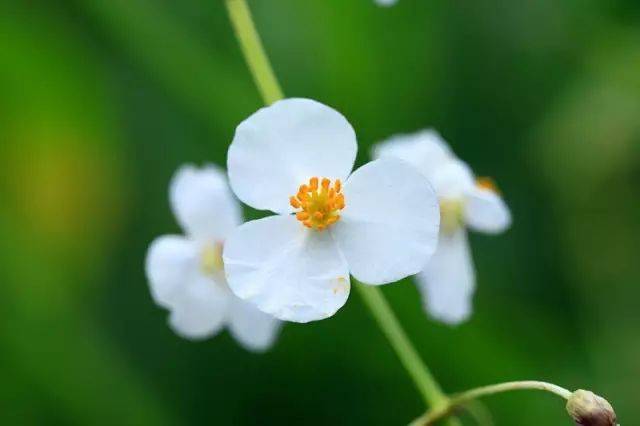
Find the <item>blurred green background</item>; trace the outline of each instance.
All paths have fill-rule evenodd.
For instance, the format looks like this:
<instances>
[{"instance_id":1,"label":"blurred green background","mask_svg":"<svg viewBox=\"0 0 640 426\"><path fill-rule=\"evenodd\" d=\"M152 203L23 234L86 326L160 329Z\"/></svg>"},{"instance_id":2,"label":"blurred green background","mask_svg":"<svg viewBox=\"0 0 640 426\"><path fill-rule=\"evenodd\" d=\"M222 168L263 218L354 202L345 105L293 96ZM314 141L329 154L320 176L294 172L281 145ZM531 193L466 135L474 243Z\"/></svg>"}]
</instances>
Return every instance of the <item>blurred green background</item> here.
<instances>
[{"instance_id":1,"label":"blurred green background","mask_svg":"<svg viewBox=\"0 0 640 426\"><path fill-rule=\"evenodd\" d=\"M197 344L177 338L166 325L166 312L152 304L142 268L147 245L155 236L179 231L168 207L167 184L176 167L186 162L222 164L236 124L262 105L234 39L222 0L7 0L0 2L0 418L3 425L404 424L424 411L418 394L355 292L335 318L307 325L287 324L274 350L262 356L245 352L226 333ZM422 355L449 392L512 379L545 379L570 388L588 388L606 396L616 407L622 425L635 424L640 373L640 261L640 3L635 0L528 0L502 1L400 0L396 8L377 8L371 0L255 0L249 3L286 95L315 98L342 111L356 128L360 143L359 162L365 161L371 144L393 133L435 126L478 174L494 176L514 213L513 229L499 237L471 235L479 283L473 319L457 329L437 324L424 316L411 280L383 288ZM570 425L561 401L550 395L525 392L486 399L497 425Z\"/></svg>"}]
</instances>

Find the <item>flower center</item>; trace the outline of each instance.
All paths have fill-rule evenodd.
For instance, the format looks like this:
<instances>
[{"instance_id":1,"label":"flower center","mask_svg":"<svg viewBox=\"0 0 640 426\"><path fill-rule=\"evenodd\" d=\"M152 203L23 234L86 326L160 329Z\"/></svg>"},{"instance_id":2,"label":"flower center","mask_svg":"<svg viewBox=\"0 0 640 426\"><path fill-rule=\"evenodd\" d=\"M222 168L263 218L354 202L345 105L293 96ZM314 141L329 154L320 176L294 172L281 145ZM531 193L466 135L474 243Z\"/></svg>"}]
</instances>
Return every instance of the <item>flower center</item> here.
<instances>
[{"instance_id":1,"label":"flower center","mask_svg":"<svg viewBox=\"0 0 640 426\"><path fill-rule=\"evenodd\" d=\"M296 218L303 223L304 226L320 231L325 229L336 222L340 219L339 211L345 207L345 200L344 196L341 192L341 181L337 178L332 185L330 178L324 178L320 181L318 177L312 177L307 184L300 185L297 195L290 197L290 205L296 209L300 209L296 214Z\"/></svg>"},{"instance_id":2,"label":"flower center","mask_svg":"<svg viewBox=\"0 0 640 426\"><path fill-rule=\"evenodd\" d=\"M464 224L464 211L465 203L463 198L442 198L439 200L441 219L441 229L444 234L453 234L458 228ZM480 177L475 180L475 185L480 189L500 194L499 190L493 179L489 177Z\"/></svg>"},{"instance_id":3,"label":"flower center","mask_svg":"<svg viewBox=\"0 0 640 426\"><path fill-rule=\"evenodd\" d=\"M222 243L217 242L213 244L208 244L204 246L201 253L200 266L204 274L209 276L213 276L222 271L223 269L222 251L223 247Z\"/></svg>"},{"instance_id":4,"label":"flower center","mask_svg":"<svg viewBox=\"0 0 640 426\"><path fill-rule=\"evenodd\" d=\"M451 199L441 199L439 203L440 204L441 224L441 229L444 234L452 234L463 224L463 214L464 204L462 200L450 198Z\"/></svg>"}]
</instances>

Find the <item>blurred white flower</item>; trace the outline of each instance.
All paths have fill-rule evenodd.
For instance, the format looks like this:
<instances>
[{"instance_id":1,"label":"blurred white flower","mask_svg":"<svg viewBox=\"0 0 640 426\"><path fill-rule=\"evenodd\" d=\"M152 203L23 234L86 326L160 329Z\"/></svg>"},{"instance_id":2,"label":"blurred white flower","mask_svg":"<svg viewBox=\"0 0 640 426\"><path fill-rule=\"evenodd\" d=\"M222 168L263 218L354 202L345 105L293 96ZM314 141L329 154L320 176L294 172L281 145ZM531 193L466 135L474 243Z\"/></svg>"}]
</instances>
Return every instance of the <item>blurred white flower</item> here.
<instances>
[{"instance_id":1,"label":"blurred white flower","mask_svg":"<svg viewBox=\"0 0 640 426\"><path fill-rule=\"evenodd\" d=\"M444 322L452 324L460 323L469 317L472 311L472 298L475 287L475 273L468 242L466 228L476 231L493 234L506 230L511 225L511 216L509 210L492 181L486 178L476 179L467 164L456 158L454 154L438 133L433 130L426 130L411 134L394 136L374 147L374 158L399 158L411 163L429 180L437 192L440 203L441 224L438 248L424 270L416 276L427 312L435 318Z\"/></svg>"},{"instance_id":2,"label":"blurred white flower","mask_svg":"<svg viewBox=\"0 0 640 426\"><path fill-rule=\"evenodd\" d=\"M331 317L347 300L350 289L349 273L364 283L375 285L393 282L422 270L435 249L438 234L439 212L436 194L425 179L411 165L396 159L383 159L366 164L350 175L356 155L357 145L355 133L348 121L334 109L309 99L288 99L259 110L239 125L228 153L228 170L231 186L238 198L254 208L273 211L278 215L246 223L228 237L223 256L228 283L236 295L255 304L258 308L283 320L305 322Z\"/></svg>"},{"instance_id":3,"label":"blurred white flower","mask_svg":"<svg viewBox=\"0 0 640 426\"><path fill-rule=\"evenodd\" d=\"M374 0L377 5L387 7L392 6L396 4L398 0Z\"/></svg>"},{"instance_id":4,"label":"blurred white flower","mask_svg":"<svg viewBox=\"0 0 640 426\"><path fill-rule=\"evenodd\" d=\"M148 250L146 261L146 272L152 296L156 303L170 311L169 325L178 335L190 339L203 339L213 336L226 326L237 341L247 349L256 351L266 350L271 346L279 330L281 322L236 297L228 288L223 270L222 253L223 243L228 234L242 222L241 211L228 186L224 172L214 166L199 168L188 165L180 168L174 176L170 185L170 202L173 212L186 235L165 235L154 240Z\"/></svg>"}]
</instances>

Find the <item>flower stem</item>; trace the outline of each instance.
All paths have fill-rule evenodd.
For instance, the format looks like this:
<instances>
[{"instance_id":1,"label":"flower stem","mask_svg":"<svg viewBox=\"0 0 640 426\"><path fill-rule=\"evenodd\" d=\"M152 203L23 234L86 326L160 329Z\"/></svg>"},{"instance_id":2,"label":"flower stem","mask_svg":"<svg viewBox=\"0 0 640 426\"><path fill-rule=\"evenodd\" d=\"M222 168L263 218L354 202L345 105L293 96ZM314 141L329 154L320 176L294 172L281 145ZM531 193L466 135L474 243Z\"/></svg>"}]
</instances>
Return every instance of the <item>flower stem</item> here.
<instances>
[{"instance_id":1,"label":"flower stem","mask_svg":"<svg viewBox=\"0 0 640 426\"><path fill-rule=\"evenodd\" d=\"M356 281L355 286L380 327L389 341L423 397L428 406L437 406L446 405L447 400L439 385L412 345L394 313L378 287L362 284Z\"/></svg>"},{"instance_id":2,"label":"flower stem","mask_svg":"<svg viewBox=\"0 0 640 426\"><path fill-rule=\"evenodd\" d=\"M276 78L258 33L253 22L250 10L245 0L224 0L237 38L239 42L246 61L253 77L256 85L266 105L268 105L285 97Z\"/></svg>"},{"instance_id":3,"label":"flower stem","mask_svg":"<svg viewBox=\"0 0 640 426\"><path fill-rule=\"evenodd\" d=\"M559 386L549 383L538 381L515 381L485 386L473 389L451 396L449 400L444 404L429 411L422 416L412 422L410 426L426 426L434 424L437 421L445 418L457 408L463 405L482 397L516 390L540 390L549 392L557 395L567 400L571 397L572 392Z\"/></svg>"},{"instance_id":4,"label":"flower stem","mask_svg":"<svg viewBox=\"0 0 640 426\"><path fill-rule=\"evenodd\" d=\"M403 365L416 384L427 405L436 408L448 405L448 399L411 343L381 291L378 288L355 283L367 305L399 357ZM268 105L284 97L283 93L272 69L253 21L250 10L245 0L225 0L231 22L251 73L264 101ZM460 425L457 419L450 418L445 421L450 426Z\"/></svg>"},{"instance_id":5,"label":"flower stem","mask_svg":"<svg viewBox=\"0 0 640 426\"><path fill-rule=\"evenodd\" d=\"M355 286L405 368L411 377L427 405L436 411L449 406L449 401L427 366L422 360L406 334L399 321L381 291L378 287L363 284L354 280ZM456 419L448 419L448 425L459 425Z\"/></svg>"}]
</instances>

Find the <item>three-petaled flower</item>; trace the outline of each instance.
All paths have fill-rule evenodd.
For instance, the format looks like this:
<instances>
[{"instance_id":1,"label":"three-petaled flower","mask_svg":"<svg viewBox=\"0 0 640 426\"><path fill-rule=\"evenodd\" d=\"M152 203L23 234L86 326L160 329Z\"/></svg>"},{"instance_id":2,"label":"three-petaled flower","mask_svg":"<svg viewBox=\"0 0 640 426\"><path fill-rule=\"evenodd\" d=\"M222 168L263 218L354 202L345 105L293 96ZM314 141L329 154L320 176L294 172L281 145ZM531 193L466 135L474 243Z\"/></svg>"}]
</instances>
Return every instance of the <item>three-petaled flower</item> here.
<instances>
[{"instance_id":1,"label":"three-petaled flower","mask_svg":"<svg viewBox=\"0 0 640 426\"><path fill-rule=\"evenodd\" d=\"M281 322L234 296L227 286L223 271L222 250L225 239L230 232L243 222L240 207L229 189L224 172L212 165L199 169L192 166L184 166L175 173L170 185L170 201L173 212L184 232L185 236L171 235L162 236L153 241L149 248L146 261L146 271L152 296L157 304L170 310L169 324L177 334L190 339L201 339L213 336L226 325L237 341L249 350L262 351L271 346L279 330Z\"/></svg>"},{"instance_id":2,"label":"three-petaled flower","mask_svg":"<svg viewBox=\"0 0 640 426\"><path fill-rule=\"evenodd\" d=\"M440 321L454 324L464 321L472 312L471 302L475 287L475 273L468 242L466 228L481 232L495 234L503 231L510 226L512 216L492 180L485 178L476 179L467 164L458 159L437 132L429 129L412 134L394 136L376 146L373 153L376 158L399 158L412 163L431 183L439 196L441 215L441 224L438 248L424 271L416 276L418 286L421 291L427 312Z\"/></svg>"},{"instance_id":3,"label":"three-petaled flower","mask_svg":"<svg viewBox=\"0 0 640 426\"><path fill-rule=\"evenodd\" d=\"M425 178L410 165L399 159L381 159L364 165L351 174L357 151L356 134L347 120L334 109L309 99L287 99L257 111L238 126L228 154L228 170L231 187L240 200L257 209L273 211L276 215L245 223L228 237L223 254L226 276L230 287L237 296L254 304L261 310L283 320L305 322L327 318L344 305L350 292L350 275L367 284L375 285L393 282L422 270L437 246L439 215L437 196Z\"/></svg>"}]
</instances>

